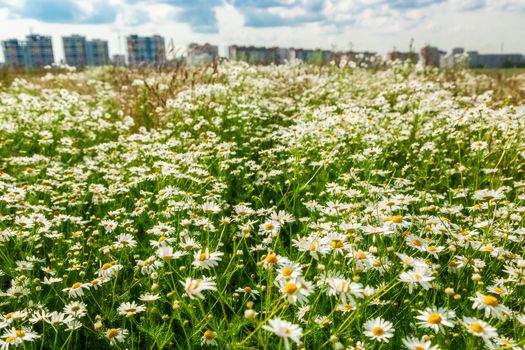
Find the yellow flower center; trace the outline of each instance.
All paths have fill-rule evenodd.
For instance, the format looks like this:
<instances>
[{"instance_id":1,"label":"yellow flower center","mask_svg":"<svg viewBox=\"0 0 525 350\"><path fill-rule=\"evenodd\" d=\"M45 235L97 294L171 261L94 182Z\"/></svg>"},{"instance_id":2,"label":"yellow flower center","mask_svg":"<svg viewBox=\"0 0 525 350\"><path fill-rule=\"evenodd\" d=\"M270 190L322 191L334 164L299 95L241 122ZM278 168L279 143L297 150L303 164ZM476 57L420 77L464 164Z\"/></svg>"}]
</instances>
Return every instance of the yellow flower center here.
<instances>
[{"instance_id":1,"label":"yellow flower center","mask_svg":"<svg viewBox=\"0 0 525 350\"><path fill-rule=\"evenodd\" d=\"M492 307L497 307L499 304L498 300L493 296L492 296L489 295L484 297L483 302L485 305L494 306Z\"/></svg>"},{"instance_id":2,"label":"yellow flower center","mask_svg":"<svg viewBox=\"0 0 525 350\"><path fill-rule=\"evenodd\" d=\"M71 287L71 289L77 289L81 287L83 285L79 282L74 283Z\"/></svg>"},{"instance_id":3,"label":"yellow flower center","mask_svg":"<svg viewBox=\"0 0 525 350\"><path fill-rule=\"evenodd\" d=\"M431 313L433 314L430 314L427 321L431 324L440 324L442 320L442 318L440 314L436 313Z\"/></svg>"},{"instance_id":4,"label":"yellow flower center","mask_svg":"<svg viewBox=\"0 0 525 350\"><path fill-rule=\"evenodd\" d=\"M15 333L17 337L24 337L26 333L24 332L26 331L19 329L21 330L16 330Z\"/></svg>"},{"instance_id":5,"label":"yellow flower center","mask_svg":"<svg viewBox=\"0 0 525 350\"><path fill-rule=\"evenodd\" d=\"M270 254L265 258L265 262L268 264L276 264L277 262L277 256L274 254Z\"/></svg>"},{"instance_id":6,"label":"yellow flower center","mask_svg":"<svg viewBox=\"0 0 525 350\"><path fill-rule=\"evenodd\" d=\"M379 337L383 335L385 333L384 329L378 326L374 327L373 326L372 332L375 336Z\"/></svg>"},{"instance_id":7,"label":"yellow flower center","mask_svg":"<svg viewBox=\"0 0 525 350\"><path fill-rule=\"evenodd\" d=\"M484 329L482 325L478 323L473 323L470 325L470 329L475 333L484 333Z\"/></svg>"},{"instance_id":8,"label":"yellow flower center","mask_svg":"<svg viewBox=\"0 0 525 350\"><path fill-rule=\"evenodd\" d=\"M431 244L428 248L429 251L432 252L433 252L437 250L436 246L432 245Z\"/></svg>"},{"instance_id":9,"label":"yellow flower center","mask_svg":"<svg viewBox=\"0 0 525 350\"><path fill-rule=\"evenodd\" d=\"M417 350L426 350L427 348L423 346L419 345L416 345L414 349Z\"/></svg>"},{"instance_id":10,"label":"yellow flower center","mask_svg":"<svg viewBox=\"0 0 525 350\"><path fill-rule=\"evenodd\" d=\"M403 222L402 217L403 216L393 216L391 219L392 222L398 224L402 223Z\"/></svg>"},{"instance_id":11,"label":"yellow flower center","mask_svg":"<svg viewBox=\"0 0 525 350\"><path fill-rule=\"evenodd\" d=\"M293 269L289 267L287 267L283 269L282 274L285 277L290 277L292 275L293 271Z\"/></svg>"},{"instance_id":12,"label":"yellow flower center","mask_svg":"<svg viewBox=\"0 0 525 350\"><path fill-rule=\"evenodd\" d=\"M201 252L199 256L199 260L201 261L205 261L207 258L207 256L205 252Z\"/></svg>"},{"instance_id":13,"label":"yellow flower center","mask_svg":"<svg viewBox=\"0 0 525 350\"><path fill-rule=\"evenodd\" d=\"M252 292L252 288L248 286L246 286L245 288L244 286L244 290L246 293L250 293Z\"/></svg>"},{"instance_id":14,"label":"yellow flower center","mask_svg":"<svg viewBox=\"0 0 525 350\"><path fill-rule=\"evenodd\" d=\"M213 331L209 330L206 330L203 335L206 340L210 340L214 339L215 336Z\"/></svg>"},{"instance_id":15,"label":"yellow flower center","mask_svg":"<svg viewBox=\"0 0 525 350\"><path fill-rule=\"evenodd\" d=\"M501 294L505 292L505 290L503 288L497 287L493 289L495 290L494 291L499 294Z\"/></svg>"},{"instance_id":16,"label":"yellow flower center","mask_svg":"<svg viewBox=\"0 0 525 350\"><path fill-rule=\"evenodd\" d=\"M113 265L113 263L107 263L103 264L101 268L102 270L106 270L112 267Z\"/></svg>"},{"instance_id":17,"label":"yellow flower center","mask_svg":"<svg viewBox=\"0 0 525 350\"><path fill-rule=\"evenodd\" d=\"M5 339L5 343L9 343L13 341L14 341L15 337L11 336L10 336Z\"/></svg>"},{"instance_id":18,"label":"yellow flower center","mask_svg":"<svg viewBox=\"0 0 525 350\"><path fill-rule=\"evenodd\" d=\"M419 239L416 239L412 240L412 243L416 246L421 246L422 244L420 240Z\"/></svg>"},{"instance_id":19,"label":"yellow flower center","mask_svg":"<svg viewBox=\"0 0 525 350\"><path fill-rule=\"evenodd\" d=\"M113 328L112 328L108 330L107 334L108 338L113 338L119 335L119 331L117 329Z\"/></svg>"},{"instance_id":20,"label":"yellow flower center","mask_svg":"<svg viewBox=\"0 0 525 350\"><path fill-rule=\"evenodd\" d=\"M335 248L340 248L344 247L344 243L340 240L332 240L331 244L332 248L337 249Z\"/></svg>"},{"instance_id":21,"label":"yellow flower center","mask_svg":"<svg viewBox=\"0 0 525 350\"><path fill-rule=\"evenodd\" d=\"M297 290L298 288L296 284L292 282L293 283L287 283L284 289L285 293L288 294L294 294Z\"/></svg>"},{"instance_id":22,"label":"yellow flower center","mask_svg":"<svg viewBox=\"0 0 525 350\"><path fill-rule=\"evenodd\" d=\"M274 227L273 223L267 223L264 228L267 231L269 231L273 229Z\"/></svg>"}]
</instances>

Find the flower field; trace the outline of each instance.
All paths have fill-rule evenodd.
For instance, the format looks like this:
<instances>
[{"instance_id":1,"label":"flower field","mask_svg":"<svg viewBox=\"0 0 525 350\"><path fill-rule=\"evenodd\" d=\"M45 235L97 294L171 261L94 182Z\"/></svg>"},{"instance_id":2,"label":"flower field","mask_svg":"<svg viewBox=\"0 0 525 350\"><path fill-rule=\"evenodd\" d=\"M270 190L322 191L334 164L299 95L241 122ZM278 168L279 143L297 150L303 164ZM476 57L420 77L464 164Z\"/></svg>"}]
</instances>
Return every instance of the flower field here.
<instances>
[{"instance_id":1,"label":"flower field","mask_svg":"<svg viewBox=\"0 0 525 350\"><path fill-rule=\"evenodd\" d=\"M456 81L445 80L440 72L399 65L379 70L350 67L316 67L302 64L262 67L227 63L183 74L198 77L190 82L181 73L114 71L108 68L16 79L0 88L0 349L103 349L107 348L138 349L206 348L247 349L525 349L525 105L492 99L491 93L469 94L477 78L463 71Z\"/></svg>"}]
</instances>

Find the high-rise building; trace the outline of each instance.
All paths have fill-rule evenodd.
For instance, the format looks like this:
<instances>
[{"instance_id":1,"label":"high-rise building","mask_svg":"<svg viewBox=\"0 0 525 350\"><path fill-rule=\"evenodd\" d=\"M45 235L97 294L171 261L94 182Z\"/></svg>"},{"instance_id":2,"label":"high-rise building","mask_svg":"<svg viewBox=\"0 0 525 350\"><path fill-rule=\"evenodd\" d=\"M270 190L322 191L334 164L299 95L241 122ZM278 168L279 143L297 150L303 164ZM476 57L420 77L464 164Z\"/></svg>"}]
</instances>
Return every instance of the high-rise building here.
<instances>
[{"instance_id":1,"label":"high-rise building","mask_svg":"<svg viewBox=\"0 0 525 350\"><path fill-rule=\"evenodd\" d=\"M149 37L141 37L137 35L131 35L127 37L128 61L130 66L149 65L158 66L163 64L166 60L165 43L163 36L156 35Z\"/></svg>"},{"instance_id":2,"label":"high-rise building","mask_svg":"<svg viewBox=\"0 0 525 350\"><path fill-rule=\"evenodd\" d=\"M50 65L54 63L54 57L51 36L45 36L34 34L26 36L26 46L28 58L28 67L33 68L41 68L45 66Z\"/></svg>"},{"instance_id":3,"label":"high-rise building","mask_svg":"<svg viewBox=\"0 0 525 350\"><path fill-rule=\"evenodd\" d=\"M51 37L33 34L26 36L26 41L19 41L16 39L10 39L2 42L2 46L7 65L12 67L25 68L41 68L47 65L51 65L54 61L53 51Z\"/></svg>"},{"instance_id":4,"label":"high-rise building","mask_svg":"<svg viewBox=\"0 0 525 350\"><path fill-rule=\"evenodd\" d=\"M67 65L77 67L83 67L88 65L87 60L86 39L84 36L76 35L72 35L67 37L62 37L65 59Z\"/></svg>"},{"instance_id":5,"label":"high-rise building","mask_svg":"<svg viewBox=\"0 0 525 350\"><path fill-rule=\"evenodd\" d=\"M25 46L22 41L21 43L16 39L9 39L2 42L2 47L4 55L5 60L5 64L10 67L23 68L27 67L27 56Z\"/></svg>"},{"instance_id":6,"label":"high-rise building","mask_svg":"<svg viewBox=\"0 0 525 350\"><path fill-rule=\"evenodd\" d=\"M73 35L68 37L63 37L63 42L65 58L68 65L77 67L106 65L109 64L109 57L108 42L103 40L96 39L89 41L83 36L77 35Z\"/></svg>"},{"instance_id":7,"label":"high-rise building","mask_svg":"<svg viewBox=\"0 0 525 350\"><path fill-rule=\"evenodd\" d=\"M92 66L101 66L109 64L109 55L108 42L103 40L95 39L86 42L87 65Z\"/></svg>"}]
</instances>

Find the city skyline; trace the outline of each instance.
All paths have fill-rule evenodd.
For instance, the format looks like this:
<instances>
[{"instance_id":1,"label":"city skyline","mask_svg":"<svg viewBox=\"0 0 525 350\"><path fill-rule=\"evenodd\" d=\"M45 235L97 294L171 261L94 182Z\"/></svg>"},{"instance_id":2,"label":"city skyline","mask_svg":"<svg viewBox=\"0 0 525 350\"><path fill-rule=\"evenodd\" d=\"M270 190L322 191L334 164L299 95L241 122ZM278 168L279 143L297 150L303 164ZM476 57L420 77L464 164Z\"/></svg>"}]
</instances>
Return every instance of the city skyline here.
<instances>
[{"instance_id":1,"label":"city skyline","mask_svg":"<svg viewBox=\"0 0 525 350\"><path fill-rule=\"evenodd\" d=\"M406 52L412 37L417 48L430 44L449 51L454 47L460 46L483 53L525 53L525 41L519 39L525 37L525 1L435 0L386 1L382 0L363 1L303 0L226 1L138 0L116 0L83 2L70 0L30 1L10 1L0 0L0 21L5 24L0 27L0 40L24 37L31 32L52 36L56 62L65 59L60 37L75 34L109 41L109 54L127 54L125 37L135 33L148 36L156 34L164 36L168 48L172 40L176 49L183 52L191 42L209 42L219 46L221 55L226 55L227 47L232 44L314 48L343 50L374 51L383 56L394 48ZM0 60L5 61L2 53Z\"/></svg>"}]
</instances>

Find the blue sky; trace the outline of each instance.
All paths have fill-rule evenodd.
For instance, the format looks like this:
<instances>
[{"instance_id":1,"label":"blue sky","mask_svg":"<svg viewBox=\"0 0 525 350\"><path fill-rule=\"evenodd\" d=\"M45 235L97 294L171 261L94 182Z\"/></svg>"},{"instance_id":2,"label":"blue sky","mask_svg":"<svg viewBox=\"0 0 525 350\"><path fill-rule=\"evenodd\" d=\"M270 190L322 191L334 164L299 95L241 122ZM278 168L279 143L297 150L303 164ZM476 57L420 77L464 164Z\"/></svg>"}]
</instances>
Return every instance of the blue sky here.
<instances>
[{"instance_id":1,"label":"blue sky","mask_svg":"<svg viewBox=\"0 0 525 350\"><path fill-rule=\"evenodd\" d=\"M210 42L220 45L222 53L229 44L274 45L290 47L326 48L368 50L383 54L394 47L407 50L412 37L417 48L429 43L448 51L453 47L460 46L484 52L525 52L525 0L0 0L0 40L10 38L22 38L31 31L35 33L52 35L58 60L62 57L61 36L76 33L85 35L89 38L100 38L109 40L111 54L124 51L123 37L130 33L149 34L161 34L180 51L190 42Z\"/></svg>"}]
</instances>

